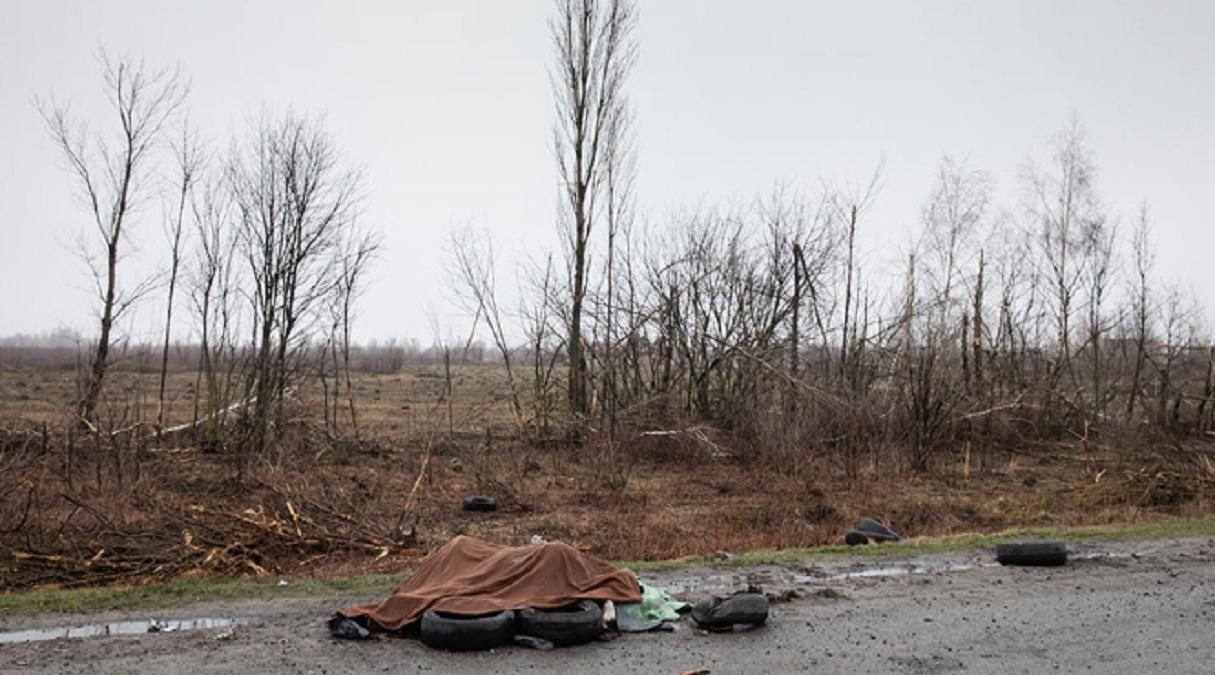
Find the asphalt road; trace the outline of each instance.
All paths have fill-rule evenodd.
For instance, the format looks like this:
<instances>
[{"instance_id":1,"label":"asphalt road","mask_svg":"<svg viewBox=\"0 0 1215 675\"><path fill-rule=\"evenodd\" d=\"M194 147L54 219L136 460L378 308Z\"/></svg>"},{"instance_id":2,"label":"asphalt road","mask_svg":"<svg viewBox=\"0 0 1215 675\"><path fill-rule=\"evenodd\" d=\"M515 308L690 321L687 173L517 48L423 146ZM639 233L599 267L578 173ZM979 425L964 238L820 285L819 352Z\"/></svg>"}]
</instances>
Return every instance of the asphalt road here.
<instances>
[{"instance_id":1,"label":"asphalt road","mask_svg":"<svg viewBox=\"0 0 1215 675\"><path fill-rule=\"evenodd\" d=\"M688 598L758 583L768 591L794 590L799 597L773 605L768 625L748 631L707 634L681 622L676 632L638 635L545 653L516 648L469 654L443 653L402 638L347 643L328 638L322 621L332 611L360 598L333 598L197 605L152 613L0 618L0 632L126 619L212 617L238 617L251 621L232 632L223 628L0 645L0 673L280 673L415 672L487 674L597 672L674 674L701 668L717 673L936 673L959 672L1024 673L1215 673L1215 538L1074 547L1074 561L1061 568L1005 568L994 565L987 551L891 561L816 560L812 565L767 566L726 571L697 567L642 578Z\"/></svg>"}]
</instances>

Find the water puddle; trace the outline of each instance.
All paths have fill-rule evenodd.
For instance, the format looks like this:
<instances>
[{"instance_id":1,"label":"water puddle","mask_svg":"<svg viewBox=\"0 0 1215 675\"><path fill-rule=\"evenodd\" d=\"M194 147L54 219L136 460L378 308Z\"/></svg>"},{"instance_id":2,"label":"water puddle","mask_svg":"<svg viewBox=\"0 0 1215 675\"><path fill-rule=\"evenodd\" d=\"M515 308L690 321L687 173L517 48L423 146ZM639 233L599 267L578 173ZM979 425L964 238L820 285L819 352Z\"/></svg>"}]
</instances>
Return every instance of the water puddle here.
<instances>
[{"instance_id":1,"label":"water puddle","mask_svg":"<svg viewBox=\"0 0 1215 675\"><path fill-rule=\"evenodd\" d=\"M824 581L835 582L853 579L881 578L902 576L932 574L943 574L970 571L987 567L998 567L999 563L991 562L983 563L962 563L922 564L910 563L891 566L870 568L840 573L823 578L807 578L813 581Z\"/></svg>"},{"instance_id":2,"label":"water puddle","mask_svg":"<svg viewBox=\"0 0 1215 675\"><path fill-rule=\"evenodd\" d=\"M10 644L73 638L83 638L109 636L136 635L231 627L242 624L250 623L251 619L231 618L197 618L163 621L154 619L137 621L121 621L74 626L4 632L0 632L0 644Z\"/></svg>"},{"instance_id":3,"label":"water puddle","mask_svg":"<svg viewBox=\"0 0 1215 675\"><path fill-rule=\"evenodd\" d=\"M713 592L732 589L747 585L769 586L804 585L820 585L860 579L875 579L906 576L956 573L1000 566L994 562L952 563L924 562L910 561L874 567L855 568L842 570L783 570L774 573L721 575L709 575L692 579L672 580L664 590L675 593Z\"/></svg>"},{"instance_id":4,"label":"water puddle","mask_svg":"<svg viewBox=\"0 0 1215 675\"><path fill-rule=\"evenodd\" d=\"M854 580L959 573L1001 566L993 560L972 559L964 561L950 562L933 560L915 559L870 566L853 565L848 567L831 566L827 567L767 568L744 573L703 574L694 576L674 575L660 584L666 591L681 597L710 593L730 592L751 585L766 587L805 586L819 586ZM1108 561L1112 563L1142 556L1142 551L1083 547L1069 550L1069 560L1073 562L1095 562Z\"/></svg>"},{"instance_id":5,"label":"water puddle","mask_svg":"<svg viewBox=\"0 0 1215 675\"><path fill-rule=\"evenodd\" d=\"M1069 561L1084 560L1099 560L1112 559L1117 560L1130 559L1142 557L1141 553L1120 552L1112 551L1092 551L1094 552L1076 553L1069 552Z\"/></svg>"},{"instance_id":6,"label":"water puddle","mask_svg":"<svg viewBox=\"0 0 1215 675\"><path fill-rule=\"evenodd\" d=\"M759 582L742 575L708 575L691 578L665 580L657 585L669 593L680 596L698 595L704 593L712 593L745 586L749 584Z\"/></svg>"}]
</instances>

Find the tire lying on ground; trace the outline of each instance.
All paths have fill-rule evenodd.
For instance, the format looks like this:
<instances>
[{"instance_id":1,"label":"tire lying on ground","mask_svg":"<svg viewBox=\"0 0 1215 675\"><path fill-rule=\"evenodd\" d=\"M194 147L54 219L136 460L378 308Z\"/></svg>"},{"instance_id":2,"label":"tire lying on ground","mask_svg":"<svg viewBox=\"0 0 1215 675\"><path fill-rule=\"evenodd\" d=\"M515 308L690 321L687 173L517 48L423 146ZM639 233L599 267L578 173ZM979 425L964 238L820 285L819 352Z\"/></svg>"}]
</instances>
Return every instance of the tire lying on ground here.
<instances>
[{"instance_id":1,"label":"tire lying on ground","mask_svg":"<svg viewBox=\"0 0 1215 675\"><path fill-rule=\"evenodd\" d=\"M1024 542L1012 542L997 544L995 548L996 561L1003 565L1042 566L1059 566L1067 563L1067 552L1065 544L1061 541L1026 541Z\"/></svg>"},{"instance_id":2,"label":"tire lying on ground","mask_svg":"<svg viewBox=\"0 0 1215 675\"><path fill-rule=\"evenodd\" d=\"M463 501L463 510L468 511L489 512L497 510L498 505L495 499L491 497L478 495L465 497Z\"/></svg>"},{"instance_id":3,"label":"tire lying on ground","mask_svg":"<svg viewBox=\"0 0 1215 675\"><path fill-rule=\"evenodd\" d=\"M845 532L844 541L847 546L854 546L868 544L869 542L869 538L865 533L855 530L849 530Z\"/></svg>"},{"instance_id":4,"label":"tire lying on ground","mask_svg":"<svg viewBox=\"0 0 1215 675\"><path fill-rule=\"evenodd\" d=\"M419 639L428 646L441 649L459 651L490 649L510 643L513 638L516 618L514 611L505 611L494 614L479 616L455 615L428 609L423 615L420 624Z\"/></svg>"},{"instance_id":5,"label":"tire lying on ground","mask_svg":"<svg viewBox=\"0 0 1215 675\"><path fill-rule=\"evenodd\" d=\"M760 593L740 593L729 597L711 596L694 604L690 612L693 619L699 626L706 628L727 628L736 624L763 624L767 619L769 608L769 600Z\"/></svg>"},{"instance_id":6,"label":"tire lying on ground","mask_svg":"<svg viewBox=\"0 0 1215 675\"><path fill-rule=\"evenodd\" d=\"M856 530L877 541L900 541L901 537L896 533L877 520L869 517L863 517L858 524Z\"/></svg>"},{"instance_id":7,"label":"tire lying on ground","mask_svg":"<svg viewBox=\"0 0 1215 675\"><path fill-rule=\"evenodd\" d=\"M581 600L571 605L551 610L525 609L517 611L516 631L521 635L530 636L547 640L558 646L567 646L586 643L596 639L604 630L602 609L596 602L589 600Z\"/></svg>"}]
</instances>

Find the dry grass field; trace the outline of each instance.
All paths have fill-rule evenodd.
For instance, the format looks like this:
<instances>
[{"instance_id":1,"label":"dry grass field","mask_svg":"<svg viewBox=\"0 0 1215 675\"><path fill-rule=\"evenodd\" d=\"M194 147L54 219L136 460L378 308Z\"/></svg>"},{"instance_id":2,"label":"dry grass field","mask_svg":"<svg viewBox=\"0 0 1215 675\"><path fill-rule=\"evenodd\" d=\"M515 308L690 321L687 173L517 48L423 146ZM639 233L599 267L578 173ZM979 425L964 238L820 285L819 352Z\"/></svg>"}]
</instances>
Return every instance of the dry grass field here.
<instances>
[{"instance_id":1,"label":"dry grass field","mask_svg":"<svg viewBox=\"0 0 1215 675\"><path fill-rule=\"evenodd\" d=\"M501 369L491 364L453 367L453 397L447 404L442 366L412 366L392 375L358 375L355 385L361 427L360 442L327 442L320 412L321 392L298 392L291 441L238 479L227 452L207 453L187 441L155 444L126 455L90 441L78 447L70 485L60 446L73 385L71 372L0 371L0 425L6 430L0 469L0 586L73 585L197 574L322 576L358 572L395 572L455 534L471 534L510 544L527 543L534 535L566 541L609 560L650 560L835 543L861 515L877 516L906 536L998 531L1013 526L1103 524L1212 513L1207 484L1145 458L1095 455L1086 460L1078 443L1046 448L943 454L928 472L898 471L896 457L875 453L851 479L832 459L787 453L781 460L751 455L726 432L704 426L657 436L632 428L611 444L597 436L584 443L522 443L512 427ZM124 405L102 409L116 419L155 419L156 376L117 371L110 385ZM170 377L167 425L189 422L193 414L194 374L180 373ZM492 495L502 507L495 513L463 512L462 498L474 494Z\"/></svg>"}]
</instances>

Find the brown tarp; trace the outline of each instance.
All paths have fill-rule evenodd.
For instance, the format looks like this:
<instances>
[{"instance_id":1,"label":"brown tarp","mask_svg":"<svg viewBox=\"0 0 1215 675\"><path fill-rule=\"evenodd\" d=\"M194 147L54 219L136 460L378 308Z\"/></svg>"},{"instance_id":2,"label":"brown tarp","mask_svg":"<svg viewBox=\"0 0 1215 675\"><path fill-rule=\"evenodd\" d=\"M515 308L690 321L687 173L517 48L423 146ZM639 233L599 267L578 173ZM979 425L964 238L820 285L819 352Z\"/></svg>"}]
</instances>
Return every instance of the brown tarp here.
<instances>
[{"instance_id":1,"label":"brown tarp","mask_svg":"<svg viewBox=\"0 0 1215 675\"><path fill-rule=\"evenodd\" d=\"M477 615L527 607L546 609L561 607L580 599L633 603L641 601L640 586L630 572L612 566L563 543L554 542L518 547L508 547L465 536L458 536L426 558L415 573L400 583L389 597L378 603L349 607L339 613L349 618L366 617L384 630L398 630L414 622L429 608L456 614Z\"/></svg>"}]
</instances>

